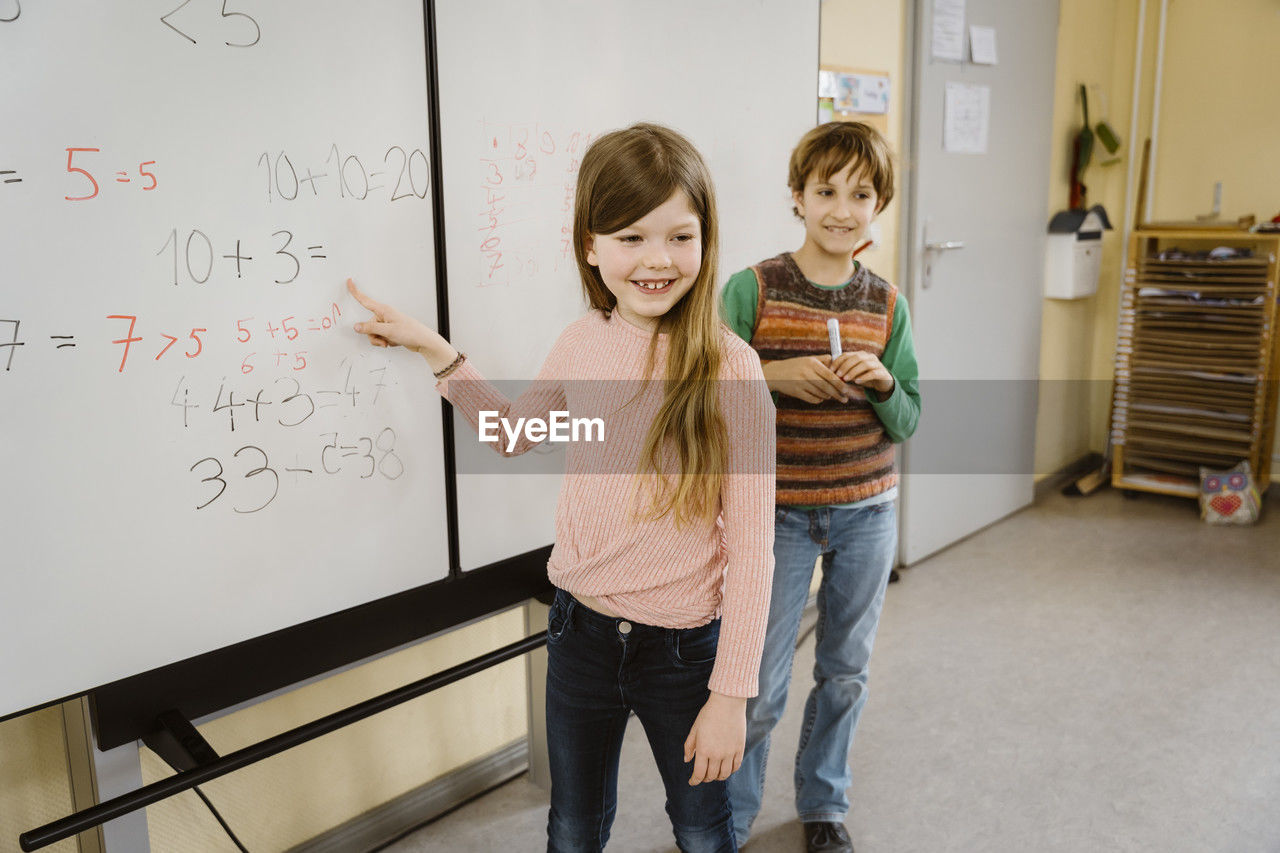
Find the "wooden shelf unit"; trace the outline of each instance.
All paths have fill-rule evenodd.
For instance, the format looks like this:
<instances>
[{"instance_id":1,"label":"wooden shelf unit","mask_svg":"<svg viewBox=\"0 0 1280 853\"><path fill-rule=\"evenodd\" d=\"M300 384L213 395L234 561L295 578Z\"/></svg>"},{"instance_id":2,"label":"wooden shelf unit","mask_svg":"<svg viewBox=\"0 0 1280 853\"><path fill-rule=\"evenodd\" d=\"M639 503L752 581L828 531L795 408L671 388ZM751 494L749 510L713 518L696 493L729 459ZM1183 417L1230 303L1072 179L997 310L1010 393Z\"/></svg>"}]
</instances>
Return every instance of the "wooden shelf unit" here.
<instances>
[{"instance_id":1,"label":"wooden shelf unit","mask_svg":"<svg viewBox=\"0 0 1280 853\"><path fill-rule=\"evenodd\" d=\"M1279 235L1240 231L1139 229L1131 234L1130 261L1122 288L1112 404L1111 434L1113 446L1112 486L1119 488L1193 497L1199 495L1199 466L1226 470L1247 459L1259 489L1266 489L1269 479L1277 400L1277 365L1280 335L1276 335ZM1252 249L1251 259L1211 260L1200 256L1219 246ZM1163 255L1176 249L1182 256Z\"/></svg>"}]
</instances>

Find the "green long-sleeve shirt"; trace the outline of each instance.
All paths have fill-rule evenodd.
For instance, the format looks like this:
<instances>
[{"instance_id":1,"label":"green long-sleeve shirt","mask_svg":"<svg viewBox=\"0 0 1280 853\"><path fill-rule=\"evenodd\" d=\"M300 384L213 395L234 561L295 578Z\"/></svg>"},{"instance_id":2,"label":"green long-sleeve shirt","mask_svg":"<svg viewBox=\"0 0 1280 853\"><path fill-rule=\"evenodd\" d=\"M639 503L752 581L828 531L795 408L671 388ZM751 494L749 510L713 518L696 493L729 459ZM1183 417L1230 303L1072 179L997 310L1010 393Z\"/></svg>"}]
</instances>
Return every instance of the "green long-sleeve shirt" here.
<instances>
[{"instance_id":1,"label":"green long-sleeve shirt","mask_svg":"<svg viewBox=\"0 0 1280 853\"><path fill-rule=\"evenodd\" d=\"M899 291L894 309L892 325L885 349L879 360L895 380L894 389L885 400L875 400L875 394L867 394L868 401L883 424L891 441L899 443L910 437L916 429L921 409L918 366L914 347L908 306L904 295ZM725 321L738 336L750 344L758 313L758 281L753 269L747 268L731 276L722 292L722 310ZM849 283L831 287L809 283L820 290L839 290Z\"/></svg>"}]
</instances>

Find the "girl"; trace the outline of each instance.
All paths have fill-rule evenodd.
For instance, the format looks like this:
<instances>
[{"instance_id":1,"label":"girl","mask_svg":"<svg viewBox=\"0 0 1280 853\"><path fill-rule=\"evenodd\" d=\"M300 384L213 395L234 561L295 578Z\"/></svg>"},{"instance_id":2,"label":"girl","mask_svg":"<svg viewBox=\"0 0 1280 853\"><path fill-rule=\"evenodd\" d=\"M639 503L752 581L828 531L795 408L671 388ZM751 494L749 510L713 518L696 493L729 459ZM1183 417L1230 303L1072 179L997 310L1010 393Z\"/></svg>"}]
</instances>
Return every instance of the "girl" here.
<instances>
[{"instance_id":1,"label":"girl","mask_svg":"<svg viewBox=\"0 0 1280 853\"><path fill-rule=\"evenodd\" d=\"M354 326L377 346L400 345L422 354L440 381L436 388L476 426L482 410L512 421L566 410L605 418L605 444L570 443L556 515L556 542L548 562L548 576L557 589L548 624L547 724L552 782L548 851L603 850L615 814L618 761L627 716L634 711L644 728L666 789L667 807L679 848L686 851L736 851L724 779L738 768L743 754L746 700L756 692L772 575L774 411L755 352L716 320L717 221L710 172L692 144L674 131L649 123L600 136L584 154L577 182L573 229L576 261L591 311L562 332L533 384L513 403L501 396L463 355L427 326L347 286L375 318ZM521 454L533 444L525 437L508 452Z\"/></svg>"}]
</instances>

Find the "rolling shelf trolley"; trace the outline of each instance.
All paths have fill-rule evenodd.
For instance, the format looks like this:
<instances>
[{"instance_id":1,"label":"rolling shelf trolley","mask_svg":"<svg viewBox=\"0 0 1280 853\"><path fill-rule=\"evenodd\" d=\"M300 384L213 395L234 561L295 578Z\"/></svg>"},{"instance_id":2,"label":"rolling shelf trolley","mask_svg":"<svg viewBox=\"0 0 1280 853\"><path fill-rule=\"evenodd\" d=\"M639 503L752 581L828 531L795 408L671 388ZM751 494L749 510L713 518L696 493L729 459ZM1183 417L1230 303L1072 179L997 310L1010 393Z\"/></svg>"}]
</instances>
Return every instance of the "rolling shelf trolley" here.
<instances>
[{"instance_id":1,"label":"rolling shelf trolley","mask_svg":"<svg viewBox=\"0 0 1280 853\"><path fill-rule=\"evenodd\" d=\"M1280 235L1227 230L1142 228L1131 233L1130 262L1122 288L1112 408L1113 487L1191 497L1199 495L1199 466L1226 470L1247 459L1260 492L1268 486L1277 404L1277 275ZM1220 257L1223 249L1248 250L1247 256Z\"/></svg>"}]
</instances>

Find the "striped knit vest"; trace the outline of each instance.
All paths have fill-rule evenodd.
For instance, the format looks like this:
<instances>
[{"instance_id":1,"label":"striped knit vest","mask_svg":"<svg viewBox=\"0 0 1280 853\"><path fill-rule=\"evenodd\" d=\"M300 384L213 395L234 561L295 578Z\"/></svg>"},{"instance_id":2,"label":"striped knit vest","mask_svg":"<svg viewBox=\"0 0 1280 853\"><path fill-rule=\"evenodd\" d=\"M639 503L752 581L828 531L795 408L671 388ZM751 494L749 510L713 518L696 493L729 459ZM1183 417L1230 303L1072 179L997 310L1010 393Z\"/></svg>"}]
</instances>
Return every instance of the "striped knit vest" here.
<instances>
[{"instance_id":1,"label":"striped knit vest","mask_svg":"<svg viewBox=\"0 0 1280 853\"><path fill-rule=\"evenodd\" d=\"M777 504L793 506L820 506L851 503L879 494L898 483L893 445L861 388L856 387L847 404L833 399L815 405L784 394L777 395ZM898 289L860 265L852 280L840 290L821 289L808 281L788 252L754 266L759 285L757 318L751 344L764 362L829 353L827 319L834 317L839 320L843 351L868 351L882 357L890 333Z\"/></svg>"}]
</instances>

